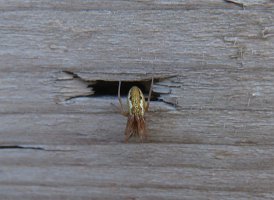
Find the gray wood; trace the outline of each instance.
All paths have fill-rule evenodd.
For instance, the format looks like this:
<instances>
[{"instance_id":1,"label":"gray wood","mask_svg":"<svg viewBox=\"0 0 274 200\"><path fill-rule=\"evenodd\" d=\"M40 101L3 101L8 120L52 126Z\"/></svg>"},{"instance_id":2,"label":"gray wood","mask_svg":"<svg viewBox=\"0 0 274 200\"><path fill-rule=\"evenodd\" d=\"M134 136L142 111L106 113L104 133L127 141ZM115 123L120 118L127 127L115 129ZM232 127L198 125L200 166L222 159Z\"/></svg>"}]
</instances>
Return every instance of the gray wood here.
<instances>
[{"instance_id":1,"label":"gray wood","mask_svg":"<svg viewBox=\"0 0 274 200\"><path fill-rule=\"evenodd\" d=\"M274 175L273 160L274 130L274 2L270 0L246 1L192 1L166 0L116 1L102 0L86 1L41 1L13 0L0 2L0 181L0 199L270 199L274 198ZM160 94L159 101L152 101L150 111L147 116L149 140L140 144L138 138L133 138L128 145L124 143L124 129L127 121L110 103L118 104L117 97L110 96L94 97L83 97L94 93L93 88L86 88L98 80L113 81L135 81L150 80L152 76L161 81L155 83L153 91Z\"/></svg>"}]
</instances>

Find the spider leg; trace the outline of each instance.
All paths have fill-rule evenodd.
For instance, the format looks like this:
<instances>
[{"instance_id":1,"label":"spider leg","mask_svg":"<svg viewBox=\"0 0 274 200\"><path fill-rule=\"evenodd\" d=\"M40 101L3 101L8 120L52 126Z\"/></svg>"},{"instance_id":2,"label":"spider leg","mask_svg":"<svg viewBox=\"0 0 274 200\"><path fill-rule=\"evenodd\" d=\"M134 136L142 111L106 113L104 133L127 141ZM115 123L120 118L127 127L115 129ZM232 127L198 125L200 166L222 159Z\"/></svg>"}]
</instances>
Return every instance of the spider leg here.
<instances>
[{"instance_id":1,"label":"spider leg","mask_svg":"<svg viewBox=\"0 0 274 200\"><path fill-rule=\"evenodd\" d=\"M152 92L153 85L154 79L154 77L152 77L151 84L150 88L149 93L148 99L146 107L146 111L148 111L149 106Z\"/></svg>"},{"instance_id":2,"label":"spider leg","mask_svg":"<svg viewBox=\"0 0 274 200\"><path fill-rule=\"evenodd\" d=\"M122 115L127 116L128 116L128 113L124 111L122 102L120 94L121 82L122 81L119 81L118 94L118 98L120 105L120 111Z\"/></svg>"}]
</instances>

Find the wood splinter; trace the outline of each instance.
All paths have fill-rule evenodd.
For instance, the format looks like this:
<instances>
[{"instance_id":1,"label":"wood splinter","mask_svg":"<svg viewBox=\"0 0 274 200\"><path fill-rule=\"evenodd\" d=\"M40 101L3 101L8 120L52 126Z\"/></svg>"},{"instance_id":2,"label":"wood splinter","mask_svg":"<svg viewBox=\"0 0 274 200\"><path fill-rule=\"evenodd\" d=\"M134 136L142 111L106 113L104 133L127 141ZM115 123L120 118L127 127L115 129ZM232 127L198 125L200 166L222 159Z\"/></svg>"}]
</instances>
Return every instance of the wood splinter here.
<instances>
[{"instance_id":1,"label":"wood splinter","mask_svg":"<svg viewBox=\"0 0 274 200\"><path fill-rule=\"evenodd\" d=\"M144 117L145 112L147 112L149 107L152 90L153 84L154 79L152 77L147 103L145 100L144 96L142 92L137 86L133 86L129 91L128 93L127 100L128 110L124 111L120 94L121 82L120 80L119 83L118 94L118 98L120 105L120 110L121 114L127 117L128 117L127 123L125 131L125 142L127 143L130 137L137 135L138 135L142 143L144 138L147 139L148 136L146 126L145 115Z\"/></svg>"}]
</instances>

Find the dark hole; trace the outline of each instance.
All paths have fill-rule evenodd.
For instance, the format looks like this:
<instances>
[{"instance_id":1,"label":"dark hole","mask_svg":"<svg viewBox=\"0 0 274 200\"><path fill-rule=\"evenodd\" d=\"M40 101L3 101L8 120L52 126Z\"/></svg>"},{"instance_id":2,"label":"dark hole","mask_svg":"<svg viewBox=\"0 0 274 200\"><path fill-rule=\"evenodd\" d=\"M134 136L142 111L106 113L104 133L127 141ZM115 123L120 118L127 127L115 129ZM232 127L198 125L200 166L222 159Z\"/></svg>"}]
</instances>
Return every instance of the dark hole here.
<instances>
[{"instance_id":1,"label":"dark hole","mask_svg":"<svg viewBox=\"0 0 274 200\"><path fill-rule=\"evenodd\" d=\"M118 81L96 81L96 83L88 86L89 87L93 88L94 94L91 96L93 97L104 96L117 96L119 83ZM139 87L142 91L145 97L147 98L148 96L151 83L150 79L149 81L142 81L126 82L122 82L121 87L121 96L127 96L128 92L131 88L131 87L135 86ZM160 95L152 91L151 100L155 102ZM157 80L154 80L154 82L157 82Z\"/></svg>"}]
</instances>

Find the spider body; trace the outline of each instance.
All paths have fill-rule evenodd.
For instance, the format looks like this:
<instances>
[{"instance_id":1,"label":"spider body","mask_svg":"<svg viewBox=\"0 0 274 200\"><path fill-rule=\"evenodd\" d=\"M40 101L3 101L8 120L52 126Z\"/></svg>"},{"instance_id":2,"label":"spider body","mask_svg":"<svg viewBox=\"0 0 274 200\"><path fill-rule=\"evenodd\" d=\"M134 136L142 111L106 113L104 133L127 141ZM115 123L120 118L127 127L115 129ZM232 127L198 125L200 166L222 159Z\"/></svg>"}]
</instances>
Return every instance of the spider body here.
<instances>
[{"instance_id":1,"label":"spider body","mask_svg":"<svg viewBox=\"0 0 274 200\"><path fill-rule=\"evenodd\" d=\"M128 101L128 107L129 115L144 116L146 104L144 96L142 92L138 87L134 86L130 89L130 90L128 94L127 103Z\"/></svg>"},{"instance_id":2,"label":"spider body","mask_svg":"<svg viewBox=\"0 0 274 200\"><path fill-rule=\"evenodd\" d=\"M121 114L127 117L127 125L125 131L125 142L128 142L129 138L135 135L139 136L140 140L143 141L143 138L147 138L147 133L145 117L145 112L148 111L151 95L153 83L153 77L152 80L148 98L148 102L146 102L144 96L142 92L138 87L134 86L129 90L127 100L128 110L124 111L120 95L121 81L119 83L118 93L118 97L120 104L120 106Z\"/></svg>"}]
</instances>

